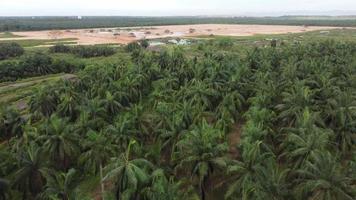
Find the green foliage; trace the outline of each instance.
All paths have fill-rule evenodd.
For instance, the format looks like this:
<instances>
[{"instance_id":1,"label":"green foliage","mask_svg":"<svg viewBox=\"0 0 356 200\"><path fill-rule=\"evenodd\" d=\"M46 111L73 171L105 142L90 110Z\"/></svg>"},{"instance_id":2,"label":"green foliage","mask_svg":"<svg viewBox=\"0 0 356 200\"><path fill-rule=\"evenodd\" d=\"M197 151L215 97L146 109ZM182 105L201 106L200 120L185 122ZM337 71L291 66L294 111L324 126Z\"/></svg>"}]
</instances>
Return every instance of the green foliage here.
<instances>
[{"instance_id":1,"label":"green foliage","mask_svg":"<svg viewBox=\"0 0 356 200\"><path fill-rule=\"evenodd\" d=\"M8 59L8 58L21 56L22 55L24 54L24 49L18 44L14 42L10 43L0 43L0 60Z\"/></svg>"},{"instance_id":2,"label":"green foliage","mask_svg":"<svg viewBox=\"0 0 356 200\"><path fill-rule=\"evenodd\" d=\"M329 26L346 27L355 26L355 20L353 16L338 17L320 16L292 16L270 17L171 17L135 17L113 16L86 16L80 19L74 16L66 16L62 17L0 17L0 32L7 31L18 31L41 30L77 29L82 28L91 28L124 27L133 27L133 28L141 26L167 25L200 24L239 24L278 25L323 26Z\"/></svg>"},{"instance_id":3,"label":"green foliage","mask_svg":"<svg viewBox=\"0 0 356 200\"><path fill-rule=\"evenodd\" d=\"M75 189L78 183L77 174L76 170L74 169L69 169L67 173L62 173L64 172L59 173L55 171L50 171L45 174L47 182L44 191L41 195L42 198L49 199L61 199L65 200L74 199L72 200L77 199L77 192Z\"/></svg>"},{"instance_id":4,"label":"green foliage","mask_svg":"<svg viewBox=\"0 0 356 200\"><path fill-rule=\"evenodd\" d=\"M104 57L110 56L116 53L115 49L111 47L107 46L98 46L100 45L92 46L68 46L61 44L57 44L51 47L50 47L49 51L52 53L70 53L82 58L88 58L95 57L106 56Z\"/></svg>"},{"instance_id":5,"label":"green foliage","mask_svg":"<svg viewBox=\"0 0 356 200\"><path fill-rule=\"evenodd\" d=\"M116 52L114 48L107 46L76 46L72 47L70 52L80 57L85 58L96 57L105 56L105 57L113 55Z\"/></svg>"},{"instance_id":6,"label":"green foliage","mask_svg":"<svg viewBox=\"0 0 356 200\"><path fill-rule=\"evenodd\" d=\"M355 199L355 129L355 99L355 44L331 41L247 48L242 52L236 42L223 42L214 40L191 47L165 49L160 52L147 51L137 43L129 52L118 52L118 62L113 57L89 59L90 63L71 80L60 81L34 91L28 103L29 109L24 117L14 110L5 108L0 111L0 130L6 133L1 135L0 156L4 162L0 162L0 176L10 181L13 187L7 190L7 194L15 194L14 198L75 199L96 198L157 200L164 199L270 199L283 200L320 199ZM69 70L76 65L73 59L61 63L61 54L49 56L41 54L30 54L17 63L27 63L28 68L37 73L48 73L54 65L63 70ZM84 186L90 181L90 187Z\"/></svg>"},{"instance_id":7,"label":"green foliage","mask_svg":"<svg viewBox=\"0 0 356 200\"><path fill-rule=\"evenodd\" d=\"M133 43L129 43L126 47L126 51L128 52L132 52L137 51L141 49L141 45L137 42L131 42Z\"/></svg>"},{"instance_id":8,"label":"green foliage","mask_svg":"<svg viewBox=\"0 0 356 200\"><path fill-rule=\"evenodd\" d=\"M216 41L217 45L218 46L222 48L228 48L233 46L233 40L227 37L225 38L221 38Z\"/></svg>"},{"instance_id":9,"label":"green foliage","mask_svg":"<svg viewBox=\"0 0 356 200\"><path fill-rule=\"evenodd\" d=\"M62 44L57 44L49 48L49 52L54 53L70 53L71 49L70 47Z\"/></svg>"},{"instance_id":10,"label":"green foliage","mask_svg":"<svg viewBox=\"0 0 356 200\"><path fill-rule=\"evenodd\" d=\"M144 39L145 40L140 40L139 42L142 47L145 48L149 47L150 44L149 44L148 40Z\"/></svg>"},{"instance_id":11,"label":"green foliage","mask_svg":"<svg viewBox=\"0 0 356 200\"><path fill-rule=\"evenodd\" d=\"M0 82L7 81L13 81L22 78L51 74L60 73L64 72L67 73L71 73L80 69L84 68L84 65L79 61L72 59L64 59L58 58L54 59L48 55L44 53L40 52L34 52L24 56L18 60L0 62Z\"/></svg>"}]
</instances>

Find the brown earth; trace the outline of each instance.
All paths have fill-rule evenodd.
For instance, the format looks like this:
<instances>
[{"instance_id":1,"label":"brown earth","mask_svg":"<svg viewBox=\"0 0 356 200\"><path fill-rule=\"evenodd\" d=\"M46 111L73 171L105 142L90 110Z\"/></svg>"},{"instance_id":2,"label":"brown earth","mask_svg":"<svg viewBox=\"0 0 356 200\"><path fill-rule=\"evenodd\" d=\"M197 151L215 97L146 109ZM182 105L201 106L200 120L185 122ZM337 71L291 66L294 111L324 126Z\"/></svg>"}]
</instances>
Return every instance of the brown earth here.
<instances>
[{"instance_id":1,"label":"brown earth","mask_svg":"<svg viewBox=\"0 0 356 200\"><path fill-rule=\"evenodd\" d=\"M140 27L105 28L97 29L86 29L68 30L46 31L13 32L15 33L13 34L24 37L10 38L0 38L0 40L15 40L38 39L53 39L78 38L77 43L81 45L100 44L106 44L110 43L119 44L126 44L138 40L146 38L147 39L151 39L173 37L186 37L207 35L236 36L249 36L259 34L273 34L298 33L312 31L336 29L336 27L307 26L293 26L271 25L250 25L206 24L196 25L180 25L162 26Z\"/></svg>"},{"instance_id":2,"label":"brown earth","mask_svg":"<svg viewBox=\"0 0 356 200\"><path fill-rule=\"evenodd\" d=\"M241 139L242 125L243 127L242 123L235 123L232 127L231 132L227 135L229 148L229 156L234 159L237 159L239 156L240 155L238 150L238 146L240 143Z\"/></svg>"}]
</instances>

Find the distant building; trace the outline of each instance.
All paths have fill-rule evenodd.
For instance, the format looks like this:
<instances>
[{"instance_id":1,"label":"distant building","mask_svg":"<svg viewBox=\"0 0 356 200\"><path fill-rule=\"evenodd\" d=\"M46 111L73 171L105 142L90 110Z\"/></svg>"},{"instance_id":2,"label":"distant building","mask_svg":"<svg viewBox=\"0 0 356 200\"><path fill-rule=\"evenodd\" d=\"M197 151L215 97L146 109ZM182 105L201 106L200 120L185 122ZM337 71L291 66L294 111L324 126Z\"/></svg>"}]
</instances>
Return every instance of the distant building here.
<instances>
[{"instance_id":1,"label":"distant building","mask_svg":"<svg viewBox=\"0 0 356 200\"><path fill-rule=\"evenodd\" d=\"M76 17L80 20L82 19L82 16L80 16Z\"/></svg>"}]
</instances>

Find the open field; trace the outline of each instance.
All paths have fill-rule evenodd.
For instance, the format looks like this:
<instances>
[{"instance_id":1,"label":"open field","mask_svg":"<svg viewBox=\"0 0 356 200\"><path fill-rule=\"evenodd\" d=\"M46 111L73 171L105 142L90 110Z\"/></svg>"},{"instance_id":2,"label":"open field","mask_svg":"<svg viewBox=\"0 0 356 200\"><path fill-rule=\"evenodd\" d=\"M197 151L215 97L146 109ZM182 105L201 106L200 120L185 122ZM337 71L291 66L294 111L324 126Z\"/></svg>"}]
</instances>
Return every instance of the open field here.
<instances>
[{"instance_id":1,"label":"open field","mask_svg":"<svg viewBox=\"0 0 356 200\"><path fill-rule=\"evenodd\" d=\"M2 32L4 33L0 33L0 38L15 38L22 37L17 35L16 35L10 32Z\"/></svg>"},{"instance_id":2,"label":"open field","mask_svg":"<svg viewBox=\"0 0 356 200\"><path fill-rule=\"evenodd\" d=\"M15 38L8 38L3 40L2 41L0 37L0 43L5 43L11 41L11 42L15 42L22 46L23 47L35 47L44 46L51 46L54 44L77 44L76 40L78 39L74 38L70 38L54 39L28 39L25 37L20 37L22 36ZM22 39L19 39L20 38Z\"/></svg>"},{"instance_id":3,"label":"open field","mask_svg":"<svg viewBox=\"0 0 356 200\"><path fill-rule=\"evenodd\" d=\"M211 35L224 36L250 36L262 34L275 34L300 33L312 31L336 29L336 27L310 26L292 26L270 25L232 25L210 24L202 24L198 25L185 25L163 26L119 28L93 29L66 30L50 31L40 31L18 32L13 33L23 37L14 38L10 37L6 38L0 38L0 41L20 41L37 40L50 40L50 42L54 42L57 40L64 40L70 42L73 44L85 45L98 44L126 44L137 40L146 39L151 39L175 37L213 36ZM73 41L75 37L77 40Z\"/></svg>"}]
</instances>

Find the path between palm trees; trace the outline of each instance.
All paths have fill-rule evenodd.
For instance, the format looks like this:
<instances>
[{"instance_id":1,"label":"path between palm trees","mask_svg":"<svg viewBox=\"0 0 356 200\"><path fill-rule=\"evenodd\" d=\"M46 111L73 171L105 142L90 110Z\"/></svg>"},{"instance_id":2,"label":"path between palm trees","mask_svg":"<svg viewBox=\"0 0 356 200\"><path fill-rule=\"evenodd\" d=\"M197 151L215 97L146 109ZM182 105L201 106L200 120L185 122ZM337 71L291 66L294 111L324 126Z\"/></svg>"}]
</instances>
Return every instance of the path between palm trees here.
<instances>
[{"instance_id":1,"label":"path between palm trees","mask_svg":"<svg viewBox=\"0 0 356 200\"><path fill-rule=\"evenodd\" d=\"M76 77L76 75L72 74L54 74L56 75L51 75L36 77L34 77L13 82L8 82L0 83L0 105L3 104L5 105L11 103L16 106L19 110L23 110L27 108L27 102L26 98L32 94L32 89L45 84L62 79L68 80L72 79Z\"/></svg>"},{"instance_id":2,"label":"path between palm trees","mask_svg":"<svg viewBox=\"0 0 356 200\"><path fill-rule=\"evenodd\" d=\"M232 127L231 131L227 136L229 148L229 155L231 158L235 158L235 159L239 157L239 152L237 148L238 144L240 143L241 137L241 133L243 125L243 124L244 123L236 122Z\"/></svg>"}]
</instances>

